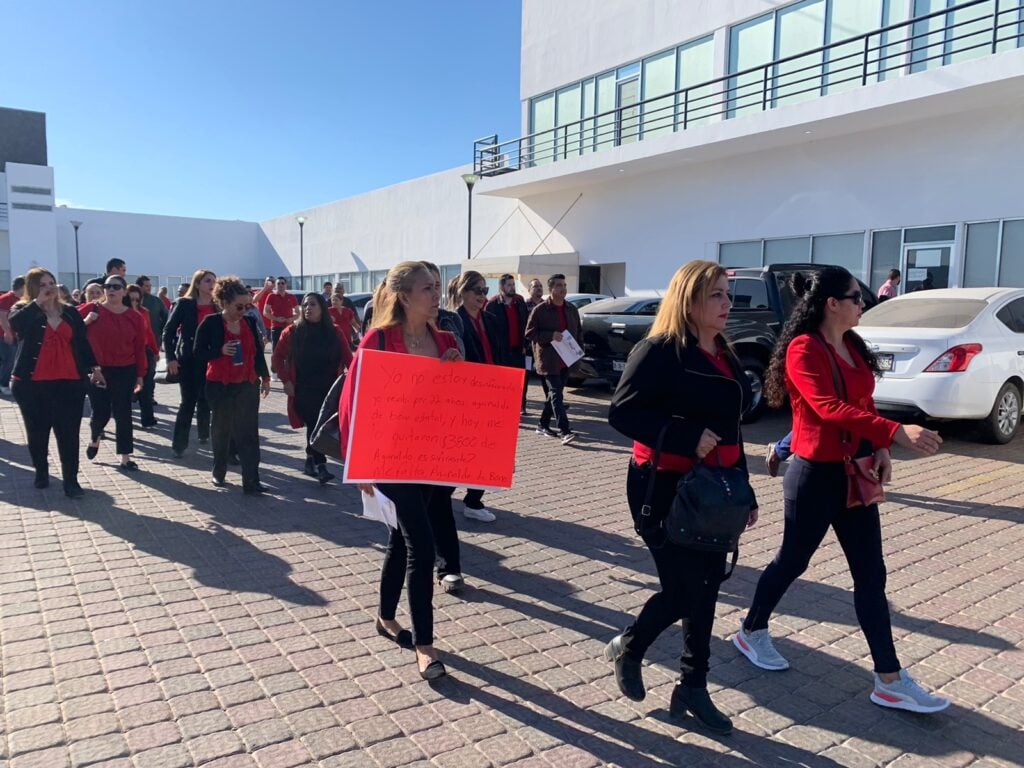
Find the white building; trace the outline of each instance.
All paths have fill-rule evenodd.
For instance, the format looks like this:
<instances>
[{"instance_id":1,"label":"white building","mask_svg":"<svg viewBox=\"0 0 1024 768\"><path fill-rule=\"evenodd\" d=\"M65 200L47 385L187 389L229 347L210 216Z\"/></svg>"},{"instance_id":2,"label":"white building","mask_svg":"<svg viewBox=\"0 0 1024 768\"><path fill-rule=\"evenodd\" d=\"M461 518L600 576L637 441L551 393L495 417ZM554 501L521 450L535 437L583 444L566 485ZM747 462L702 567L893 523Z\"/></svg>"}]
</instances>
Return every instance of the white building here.
<instances>
[{"instance_id":1,"label":"white building","mask_svg":"<svg viewBox=\"0 0 1024 768\"><path fill-rule=\"evenodd\" d=\"M522 137L477 141L472 165L259 223L213 222L77 210L24 210L26 186L49 191L40 206L52 205L52 169L8 163L0 178L0 207L6 202L10 270L56 257L63 280L74 264L73 219L78 221L83 274L94 274L111 255L126 259L130 271L175 279L202 265L254 279L281 272L307 275L307 286L343 278L353 291L369 289L392 263L405 258L428 259L455 273L467 256L489 276L508 271L526 278L563 271L574 289L615 294L661 290L681 262L706 257L733 267L806 261L843 264L878 287L891 267L902 268L907 289L931 273L935 286L1024 285L1024 0L602 0L522 0ZM474 189L471 244L466 249L467 190L460 175L471 170L481 177ZM298 215L306 218L300 264ZM0 230L0 271L5 269L5 241Z\"/></svg>"}]
</instances>

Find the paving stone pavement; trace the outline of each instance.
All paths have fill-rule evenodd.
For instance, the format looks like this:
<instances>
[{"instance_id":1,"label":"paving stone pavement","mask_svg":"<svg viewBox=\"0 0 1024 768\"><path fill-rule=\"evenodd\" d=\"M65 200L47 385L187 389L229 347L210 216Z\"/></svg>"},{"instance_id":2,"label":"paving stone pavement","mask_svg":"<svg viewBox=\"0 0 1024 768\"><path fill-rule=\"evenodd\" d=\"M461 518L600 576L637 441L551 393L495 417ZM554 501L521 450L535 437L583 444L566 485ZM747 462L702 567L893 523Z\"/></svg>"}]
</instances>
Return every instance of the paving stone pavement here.
<instances>
[{"instance_id":1,"label":"paving stone pavement","mask_svg":"<svg viewBox=\"0 0 1024 768\"><path fill-rule=\"evenodd\" d=\"M608 394L600 390L570 391L571 418L582 439L570 447L533 433L540 389L531 386L531 415L520 430L516 487L484 499L499 518L491 525L464 520L455 505L469 589L461 596L435 594L436 636L450 677L432 685L418 679L413 653L396 648L373 631L384 526L357 518L358 494L336 484L324 488L301 474L300 434L287 427L280 384L262 407L263 479L274 492L261 500L243 497L236 473L226 491L210 487L206 445L173 462L168 454L172 410L160 406L157 430L137 433L138 474L116 472L111 442L104 443L97 463L83 463L84 500L66 500L57 481L46 491L34 490L20 417L10 400L0 401L0 729L0 764L14 768L81 766L153 768L264 768L368 766L691 766L1006 766L1024 763L1024 470L1024 438L1001 448L951 438L937 457L898 461L883 516L894 630L901 659L925 685L953 699L949 711L930 717L883 710L868 702L871 679L867 646L855 623L850 575L832 534L783 601L772 628L793 669L783 673L760 672L740 657L728 642L781 535L781 482L763 474L763 445L788 429L787 416L774 415L746 429L762 520L745 538L739 567L722 592L712 644L711 693L736 724L734 736L714 740L666 716L682 636L675 626L652 647L644 672L650 693L642 704L622 699L600 651L646 600L655 581L652 561L632 532L623 492L628 445L604 423ZM159 401L176 404L176 387L157 386Z\"/></svg>"}]
</instances>

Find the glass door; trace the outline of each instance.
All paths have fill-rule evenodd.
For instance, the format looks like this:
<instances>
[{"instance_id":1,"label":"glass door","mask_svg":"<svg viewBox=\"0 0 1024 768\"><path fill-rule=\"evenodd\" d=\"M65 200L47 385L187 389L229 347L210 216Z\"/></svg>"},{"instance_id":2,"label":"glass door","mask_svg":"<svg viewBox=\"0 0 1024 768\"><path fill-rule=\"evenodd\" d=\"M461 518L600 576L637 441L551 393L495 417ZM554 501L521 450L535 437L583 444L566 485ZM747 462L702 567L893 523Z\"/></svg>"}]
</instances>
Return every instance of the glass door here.
<instances>
[{"instance_id":1,"label":"glass door","mask_svg":"<svg viewBox=\"0 0 1024 768\"><path fill-rule=\"evenodd\" d=\"M952 243L910 244L903 249L901 292L906 293L917 290L949 287L950 261L953 247Z\"/></svg>"},{"instance_id":2,"label":"glass door","mask_svg":"<svg viewBox=\"0 0 1024 768\"><path fill-rule=\"evenodd\" d=\"M615 135L616 145L630 143L639 140L640 124L640 74L640 64L631 64L618 70L616 74L616 125Z\"/></svg>"}]
</instances>

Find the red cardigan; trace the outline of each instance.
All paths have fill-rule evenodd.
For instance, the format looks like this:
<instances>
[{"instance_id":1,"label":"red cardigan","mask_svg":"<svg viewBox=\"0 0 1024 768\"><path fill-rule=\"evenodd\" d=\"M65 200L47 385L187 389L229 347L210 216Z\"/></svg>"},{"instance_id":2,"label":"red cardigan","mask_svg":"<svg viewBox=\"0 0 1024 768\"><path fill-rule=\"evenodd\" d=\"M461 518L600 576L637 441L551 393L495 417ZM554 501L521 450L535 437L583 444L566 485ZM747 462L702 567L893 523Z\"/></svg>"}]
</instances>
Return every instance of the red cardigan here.
<instances>
[{"instance_id":1,"label":"red cardigan","mask_svg":"<svg viewBox=\"0 0 1024 768\"><path fill-rule=\"evenodd\" d=\"M273 368L283 383L296 382L294 362L292 355L292 345L296 325L292 325L284 329L274 350L272 357ZM341 357L338 375L352 365L353 356L348 339L337 326L333 326L341 344ZM287 407L290 426L297 429L305 425L301 417L294 407L294 396L288 396L287 401Z\"/></svg>"},{"instance_id":2,"label":"red cardigan","mask_svg":"<svg viewBox=\"0 0 1024 768\"><path fill-rule=\"evenodd\" d=\"M361 355L357 354L349 369L340 397L338 410L340 439L342 456L347 457L347 447L356 379ZM402 328L399 324L384 329L376 328L369 331L363 338L357 350L367 348L374 350L382 349L377 339L379 334L384 333L383 351L402 353L409 353L404 341ZM429 330L433 336L440 356L450 349L459 349L454 335L446 331L442 331L428 325Z\"/></svg>"},{"instance_id":3,"label":"red cardigan","mask_svg":"<svg viewBox=\"0 0 1024 768\"><path fill-rule=\"evenodd\" d=\"M847 390L847 401L842 401L836 391L829 355L821 340L806 334L793 339L786 352L786 384L791 398L793 418L793 434L792 449L795 454L812 461L843 461L842 434L845 430L851 433L854 450L862 439L868 440L875 450L890 447L900 424L878 415L872 397L875 384L874 375L851 344L845 342L856 364L853 368L836 354L835 358Z\"/></svg>"}]
</instances>

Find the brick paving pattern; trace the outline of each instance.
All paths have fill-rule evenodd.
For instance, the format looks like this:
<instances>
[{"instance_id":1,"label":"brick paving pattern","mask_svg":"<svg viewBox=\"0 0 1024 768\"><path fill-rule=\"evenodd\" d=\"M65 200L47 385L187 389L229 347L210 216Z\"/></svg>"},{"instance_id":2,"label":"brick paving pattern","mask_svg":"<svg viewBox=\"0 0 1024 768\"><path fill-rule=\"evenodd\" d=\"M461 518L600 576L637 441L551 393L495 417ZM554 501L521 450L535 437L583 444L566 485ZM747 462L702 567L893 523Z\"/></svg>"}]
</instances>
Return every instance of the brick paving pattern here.
<instances>
[{"instance_id":1,"label":"brick paving pattern","mask_svg":"<svg viewBox=\"0 0 1024 768\"><path fill-rule=\"evenodd\" d=\"M781 535L781 481L766 477L760 458L764 445L789 427L779 414L746 429L762 522L746 536L737 572L723 587L712 645L711 694L737 725L733 737L715 740L666 715L682 636L675 626L652 647L644 671L649 696L639 704L622 699L600 651L645 601L655 580L651 559L632 533L623 493L627 443L604 423L608 394L598 390L570 391L571 418L582 439L570 447L533 433L540 389L531 386L531 415L521 429L515 489L484 498L499 519L492 526L464 520L456 503L468 589L461 596L435 595L436 634L450 677L430 686L419 679L413 656L376 635L373 625L385 528L357 518L357 492L335 484L324 488L301 474L301 434L288 428L279 384L263 406L263 479L274 495L254 500L242 495L237 473L224 491L209 485L209 446L194 446L181 462L169 459L171 409L159 407L157 430L136 433L139 474L116 472L112 441L104 442L97 463L83 463L84 500L66 500L57 477L46 491L34 490L20 417L10 400L0 401L0 729L0 764L16 768L83 766L151 768L288 768L292 766L502 766L571 768L606 765L1010 766L1024 763L1024 471L1024 438L1001 448L952 438L938 457L899 461L883 515L894 629L901 658L924 685L952 698L950 710L932 717L883 710L869 703L870 661L853 612L851 584L840 549L831 535L781 605L772 629L793 668L785 673L760 672L739 656L728 642ZM158 400L176 404L176 387L158 386Z\"/></svg>"}]
</instances>

